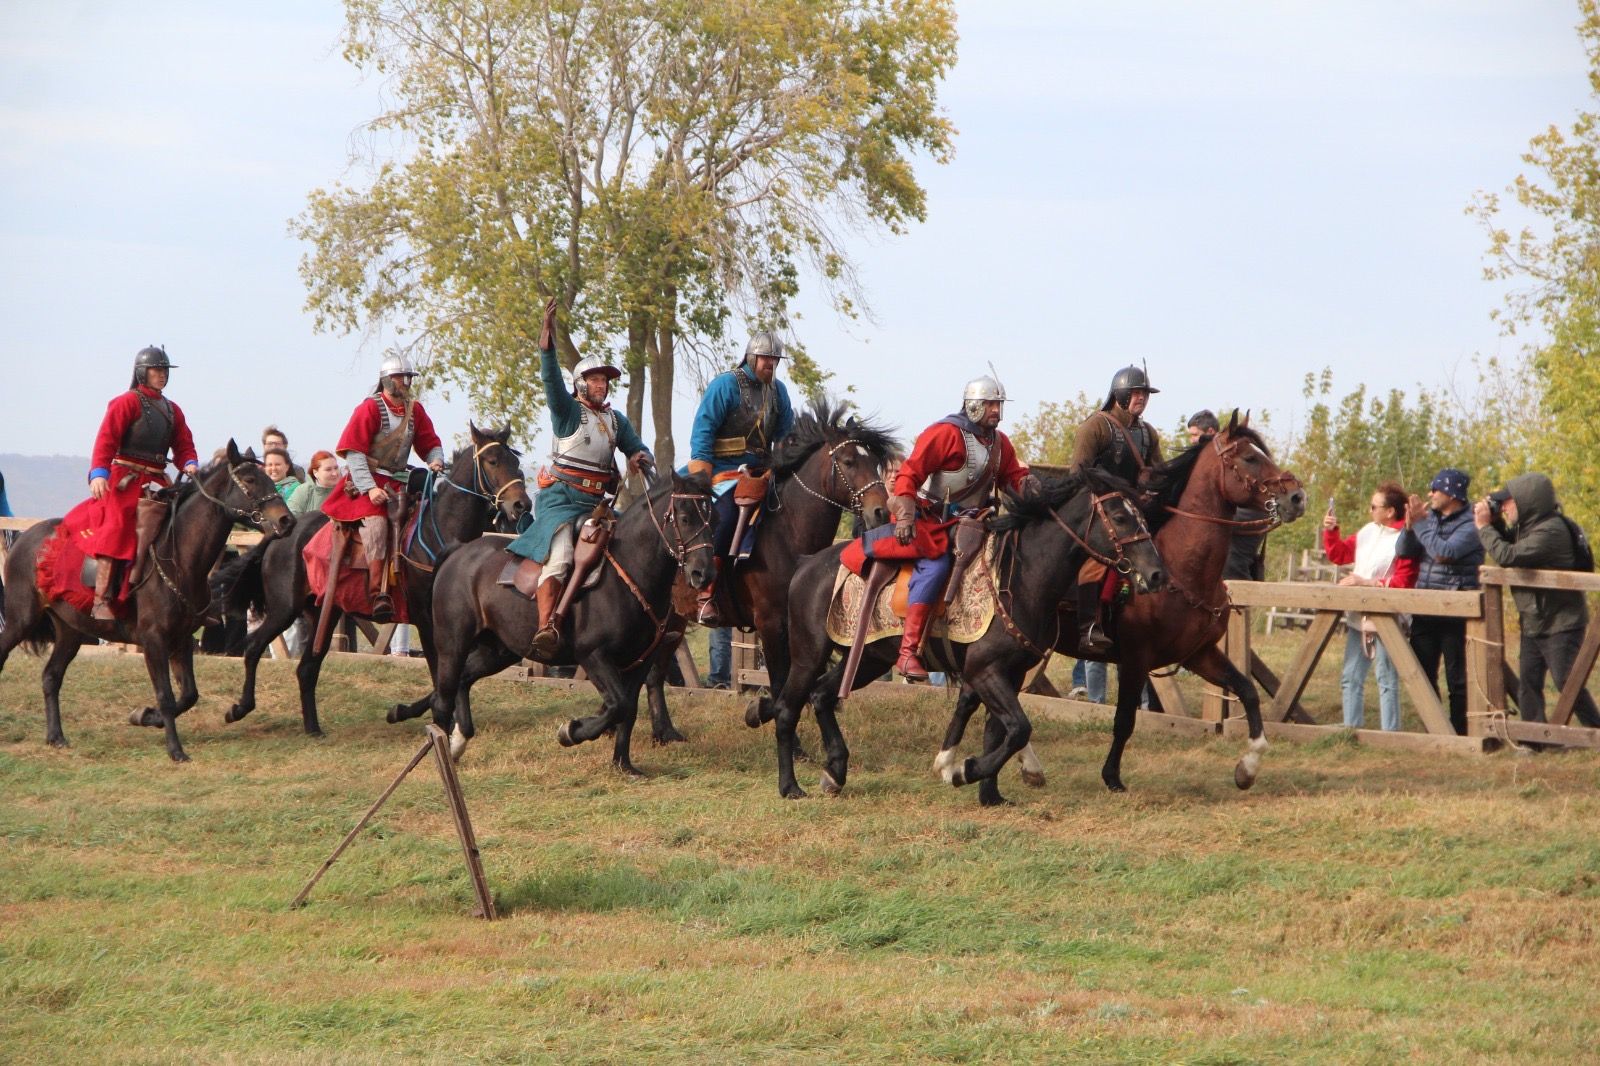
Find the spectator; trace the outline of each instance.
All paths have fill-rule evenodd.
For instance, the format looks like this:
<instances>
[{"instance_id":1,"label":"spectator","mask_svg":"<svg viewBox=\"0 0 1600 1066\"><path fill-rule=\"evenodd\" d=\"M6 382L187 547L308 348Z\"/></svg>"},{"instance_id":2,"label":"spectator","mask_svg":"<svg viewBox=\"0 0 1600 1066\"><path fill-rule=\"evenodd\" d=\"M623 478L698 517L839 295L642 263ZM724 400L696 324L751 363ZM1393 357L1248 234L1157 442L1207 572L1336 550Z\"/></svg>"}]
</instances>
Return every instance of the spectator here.
<instances>
[{"instance_id":1,"label":"spectator","mask_svg":"<svg viewBox=\"0 0 1600 1066\"><path fill-rule=\"evenodd\" d=\"M310 463L310 478L293 490L287 500L288 509L297 517L321 509L322 504L338 481L340 474L337 458L330 451L320 450L314 454Z\"/></svg>"},{"instance_id":2,"label":"spectator","mask_svg":"<svg viewBox=\"0 0 1600 1066\"><path fill-rule=\"evenodd\" d=\"M274 448L283 450L288 455L288 448L286 436L274 425L269 425L262 432L262 439L263 455ZM307 481L307 473L305 469L293 463L290 457L290 473L299 484Z\"/></svg>"},{"instance_id":3,"label":"spectator","mask_svg":"<svg viewBox=\"0 0 1600 1066\"><path fill-rule=\"evenodd\" d=\"M271 448L264 453L263 468L268 477L273 481L279 495L287 502L289 496L300 484L292 474L289 453L281 448Z\"/></svg>"},{"instance_id":4,"label":"spectator","mask_svg":"<svg viewBox=\"0 0 1600 1066\"><path fill-rule=\"evenodd\" d=\"M1220 424L1216 415L1211 410L1203 409L1190 417L1186 424L1186 428L1191 446L1198 443L1204 438L1211 436L1220 431Z\"/></svg>"},{"instance_id":5,"label":"spectator","mask_svg":"<svg viewBox=\"0 0 1600 1066\"><path fill-rule=\"evenodd\" d=\"M1564 515L1548 476L1531 472L1511 479L1505 489L1477 503L1472 515L1483 550L1501 566L1534 569L1592 571L1593 557L1581 528ZM1544 723L1544 686L1547 669L1559 687L1565 684L1583 639L1589 616L1583 592L1513 586L1512 594L1521 622L1519 711L1524 720ZM1600 712L1585 688L1574 709L1583 726L1600 727ZM1501 515L1493 514L1497 502Z\"/></svg>"},{"instance_id":6,"label":"spectator","mask_svg":"<svg viewBox=\"0 0 1600 1066\"><path fill-rule=\"evenodd\" d=\"M1411 588L1416 583L1417 567L1414 559L1397 559L1395 552L1408 500L1400 484L1385 481L1376 488L1369 503L1370 521L1357 532L1343 539L1336 517L1330 512L1323 521L1323 549L1330 562L1340 565L1354 564L1353 570L1339 581L1339 585ZM1362 614L1350 610L1345 617L1347 633L1341 681L1344 725L1350 728L1364 728L1364 686L1372 662L1376 663L1381 725L1386 732L1400 729L1400 692L1398 672L1385 646L1364 630Z\"/></svg>"},{"instance_id":7,"label":"spectator","mask_svg":"<svg viewBox=\"0 0 1600 1066\"><path fill-rule=\"evenodd\" d=\"M1413 494L1408 500L1404 527L1396 541L1396 557L1419 561L1416 589L1470 592L1479 588L1478 569L1484 559L1484 549L1474 528L1472 512L1466 505L1469 476L1456 468L1444 468L1432 479L1426 504ZM1439 690L1438 671L1442 656L1446 676L1450 721L1457 734L1466 733L1465 619L1418 615L1412 619L1411 645L1436 694Z\"/></svg>"},{"instance_id":8,"label":"spectator","mask_svg":"<svg viewBox=\"0 0 1600 1066\"><path fill-rule=\"evenodd\" d=\"M709 668L706 680L708 687L714 689L727 689L731 687L731 641L732 629L728 627L716 627L710 629L708 642Z\"/></svg>"},{"instance_id":9,"label":"spectator","mask_svg":"<svg viewBox=\"0 0 1600 1066\"><path fill-rule=\"evenodd\" d=\"M1108 672L1107 664L1103 662L1079 659L1074 661L1068 698L1073 699L1085 699L1090 702L1104 704L1106 699Z\"/></svg>"}]
</instances>

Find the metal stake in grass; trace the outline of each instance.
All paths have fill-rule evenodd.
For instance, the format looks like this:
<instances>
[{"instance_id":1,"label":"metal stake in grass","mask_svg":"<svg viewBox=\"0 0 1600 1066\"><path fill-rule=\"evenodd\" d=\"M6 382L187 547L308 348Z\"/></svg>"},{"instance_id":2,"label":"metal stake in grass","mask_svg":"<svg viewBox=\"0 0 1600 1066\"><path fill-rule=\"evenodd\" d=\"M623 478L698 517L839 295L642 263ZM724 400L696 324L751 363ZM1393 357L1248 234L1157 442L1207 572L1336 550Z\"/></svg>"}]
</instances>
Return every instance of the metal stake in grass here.
<instances>
[{"instance_id":1,"label":"metal stake in grass","mask_svg":"<svg viewBox=\"0 0 1600 1066\"><path fill-rule=\"evenodd\" d=\"M449 753L447 734L430 723L427 727L427 738L407 764L341 842L290 904L291 909L302 906L312 889L409 774L432 752L437 766L464 854L478 904L473 916L493 920L497 915L481 864L480 856L453 761Z\"/></svg>"}]
</instances>

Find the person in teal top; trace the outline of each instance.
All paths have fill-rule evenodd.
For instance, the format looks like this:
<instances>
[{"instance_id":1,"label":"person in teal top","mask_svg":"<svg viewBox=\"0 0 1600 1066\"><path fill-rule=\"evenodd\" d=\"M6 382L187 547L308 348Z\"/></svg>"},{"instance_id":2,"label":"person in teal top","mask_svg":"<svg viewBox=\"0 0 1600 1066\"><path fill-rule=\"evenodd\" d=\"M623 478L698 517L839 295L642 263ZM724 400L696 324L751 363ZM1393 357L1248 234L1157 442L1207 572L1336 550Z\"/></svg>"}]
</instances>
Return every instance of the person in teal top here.
<instances>
[{"instance_id":1,"label":"person in teal top","mask_svg":"<svg viewBox=\"0 0 1600 1066\"><path fill-rule=\"evenodd\" d=\"M653 467L653 459L627 417L609 406L610 384L622 374L598 355L582 358L574 368L570 387L557 359L554 342L556 301L549 301L540 342L541 376L553 432L553 447L548 463L540 472L532 522L507 548L508 552L543 564L536 595L541 623L534 639L535 656L547 660L558 648L560 620L552 617L573 564L575 525L618 491L620 477L614 454L620 449L633 472Z\"/></svg>"}]
</instances>

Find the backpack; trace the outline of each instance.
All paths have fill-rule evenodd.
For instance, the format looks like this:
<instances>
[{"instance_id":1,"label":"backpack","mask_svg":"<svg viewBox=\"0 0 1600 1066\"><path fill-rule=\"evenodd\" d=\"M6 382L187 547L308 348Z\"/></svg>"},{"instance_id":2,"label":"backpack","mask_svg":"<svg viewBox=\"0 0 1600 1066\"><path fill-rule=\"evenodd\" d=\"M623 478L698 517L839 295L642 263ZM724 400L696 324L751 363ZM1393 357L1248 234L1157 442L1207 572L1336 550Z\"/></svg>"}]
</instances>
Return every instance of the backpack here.
<instances>
[{"instance_id":1,"label":"backpack","mask_svg":"<svg viewBox=\"0 0 1600 1066\"><path fill-rule=\"evenodd\" d=\"M1591 572L1595 571L1595 559L1592 548L1582 528L1574 521L1562 513L1560 517L1565 524L1572 538L1575 558L1573 569L1578 571Z\"/></svg>"}]
</instances>

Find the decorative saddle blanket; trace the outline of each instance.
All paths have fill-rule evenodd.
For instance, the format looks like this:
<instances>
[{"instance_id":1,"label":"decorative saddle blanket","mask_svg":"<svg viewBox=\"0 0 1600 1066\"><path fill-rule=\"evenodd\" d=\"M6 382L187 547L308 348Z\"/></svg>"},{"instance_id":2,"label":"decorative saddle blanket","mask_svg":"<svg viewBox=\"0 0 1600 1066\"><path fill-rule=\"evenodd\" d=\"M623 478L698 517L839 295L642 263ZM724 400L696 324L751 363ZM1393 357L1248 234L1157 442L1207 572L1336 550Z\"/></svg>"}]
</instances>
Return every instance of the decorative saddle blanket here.
<instances>
[{"instance_id":1,"label":"decorative saddle blanket","mask_svg":"<svg viewBox=\"0 0 1600 1066\"><path fill-rule=\"evenodd\" d=\"M992 537L986 544L982 556L966 569L956 596L946 612L931 622L928 637L946 638L955 643L971 643L983 635L994 618L995 607L990 575L996 548ZM836 575L826 623L827 635L837 644L848 646L853 642L866 581L841 564ZM902 634L909 595L909 583L913 562L900 563L895 580L884 587L870 617L865 643ZM876 565L886 565L881 559Z\"/></svg>"}]
</instances>

